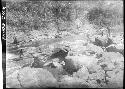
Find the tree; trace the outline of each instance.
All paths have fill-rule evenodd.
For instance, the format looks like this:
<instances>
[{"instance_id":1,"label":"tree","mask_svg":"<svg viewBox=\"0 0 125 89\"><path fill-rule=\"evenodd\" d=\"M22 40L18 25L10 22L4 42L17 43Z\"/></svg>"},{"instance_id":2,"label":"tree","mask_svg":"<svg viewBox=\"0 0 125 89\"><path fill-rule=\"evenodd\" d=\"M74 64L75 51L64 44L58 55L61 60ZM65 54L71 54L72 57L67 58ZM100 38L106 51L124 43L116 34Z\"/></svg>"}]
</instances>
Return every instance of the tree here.
<instances>
[{"instance_id":1,"label":"tree","mask_svg":"<svg viewBox=\"0 0 125 89\"><path fill-rule=\"evenodd\" d=\"M103 27L108 29L108 34L110 35L111 28L114 26L119 25L120 22L123 22L121 21L123 17L122 13L123 15L123 11L121 9L123 9L119 6L118 8L117 5L117 4L112 1L113 5L111 6L112 5L107 5L106 3L105 7L105 9L103 4L100 6L92 8L87 15L88 19L89 22L96 25L100 27ZM120 13L119 12L120 9ZM119 8L119 11L118 9Z\"/></svg>"}]
</instances>

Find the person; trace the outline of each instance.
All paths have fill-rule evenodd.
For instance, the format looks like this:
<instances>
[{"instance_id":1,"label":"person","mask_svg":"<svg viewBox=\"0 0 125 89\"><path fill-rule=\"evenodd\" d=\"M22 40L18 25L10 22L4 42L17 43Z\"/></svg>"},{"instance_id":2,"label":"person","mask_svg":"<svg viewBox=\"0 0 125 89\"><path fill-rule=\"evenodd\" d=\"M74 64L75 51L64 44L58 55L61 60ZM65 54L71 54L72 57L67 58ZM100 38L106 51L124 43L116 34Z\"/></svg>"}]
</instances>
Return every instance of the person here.
<instances>
[{"instance_id":1,"label":"person","mask_svg":"<svg viewBox=\"0 0 125 89\"><path fill-rule=\"evenodd\" d=\"M17 45L20 43L18 42L16 37L13 37L14 40L12 44Z\"/></svg>"},{"instance_id":2,"label":"person","mask_svg":"<svg viewBox=\"0 0 125 89\"><path fill-rule=\"evenodd\" d=\"M24 49L20 49L19 52L19 56L21 59L23 55L24 57L23 50Z\"/></svg>"}]
</instances>

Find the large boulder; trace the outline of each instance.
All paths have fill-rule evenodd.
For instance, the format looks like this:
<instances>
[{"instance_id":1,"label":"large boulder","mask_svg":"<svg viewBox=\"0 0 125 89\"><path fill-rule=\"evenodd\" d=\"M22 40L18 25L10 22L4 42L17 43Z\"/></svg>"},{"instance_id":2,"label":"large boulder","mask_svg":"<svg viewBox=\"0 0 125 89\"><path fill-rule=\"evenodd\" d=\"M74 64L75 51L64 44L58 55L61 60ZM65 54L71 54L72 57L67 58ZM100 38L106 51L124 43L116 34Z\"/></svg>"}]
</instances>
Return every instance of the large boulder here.
<instances>
[{"instance_id":1,"label":"large boulder","mask_svg":"<svg viewBox=\"0 0 125 89\"><path fill-rule=\"evenodd\" d=\"M102 62L106 62L119 63L123 63L124 62L124 58L123 55L117 52L118 53L114 52L105 52L101 55L103 56L100 58L102 61Z\"/></svg>"},{"instance_id":2,"label":"large boulder","mask_svg":"<svg viewBox=\"0 0 125 89\"><path fill-rule=\"evenodd\" d=\"M124 75L123 71L119 71L113 70L115 71L110 71L107 73L109 77L106 78L108 82L107 86L104 87L108 88L122 88L123 86L123 75Z\"/></svg>"},{"instance_id":3,"label":"large boulder","mask_svg":"<svg viewBox=\"0 0 125 89\"><path fill-rule=\"evenodd\" d=\"M99 59L89 56L83 55L81 56L67 56L66 59L68 60L72 60L73 61L72 64L73 62L75 66L78 67L83 66L87 67L95 63L96 64L98 60Z\"/></svg>"},{"instance_id":4,"label":"large boulder","mask_svg":"<svg viewBox=\"0 0 125 89\"><path fill-rule=\"evenodd\" d=\"M19 74L18 76L18 74L19 70L16 70L16 71L12 73L12 74L7 77L6 78L6 87L9 88L21 88L22 87L19 80L18 79Z\"/></svg>"},{"instance_id":5,"label":"large boulder","mask_svg":"<svg viewBox=\"0 0 125 89\"><path fill-rule=\"evenodd\" d=\"M57 85L57 81L50 72L45 69L39 68L34 68L26 67L22 69L19 71L19 79L22 86L22 87L27 88L42 88L45 87L43 88L50 87L56 87Z\"/></svg>"},{"instance_id":6,"label":"large boulder","mask_svg":"<svg viewBox=\"0 0 125 89\"><path fill-rule=\"evenodd\" d=\"M61 69L48 67L44 67L44 69L45 69L51 73L57 81L60 81L60 77L64 75L68 74L65 70Z\"/></svg>"},{"instance_id":7,"label":"large boulder","mask_svg":"<svg viewBox=\"0 0 125 89\"><path fill-rule=\"evenodd\" d=\"M79 78L83 80L87 80L89 76L89 73L87 68L83 66L82 68L77 71L78 72L73 73L73 77Z\"/></svg>"},{"instance_id":8,"label":"large boulder","mask_svg":"<svg viewBox=\"0 0 125 89\"><path fill-rule=\"evenodd\" d=\"M116 88L123 87L123 76L124 62L124 58L120 53L110 52L104 52L102 55L102 56L99 61L100 62L99 65L103 68L101 69L105 71L105 74L106 78L105 78L107 82L108 83L104 86L102 87L111 88Z\"/></svg>"},{"instance_id":9,"label":"large boulder","mask_svg":"<svg viewBox=\"0 0 125 89\"><path fill-rule=\"evenodd\" d=\"M93 64L95 64L96 66L96 64L98 60L98 59L95 58L90 56L83 55L81 56L67 56L65 60L65 64L63 68L70 74L71 74L72 76L73 72L77 72L79 69L83 67L83 66L88 68L90 66Z\"/></svg>"},{"instance_id":10,"label":"large boulder","mask_svg":"<svg viewBox=\"0 0 125 89\"><path fill-rule=\"evenodd\" d=\"M79 78L75 77L71 77L67 75L64 75L61 80L60 84L60 88L88 88L89 86L87 82Z\"/></svg>"}]
</instances>

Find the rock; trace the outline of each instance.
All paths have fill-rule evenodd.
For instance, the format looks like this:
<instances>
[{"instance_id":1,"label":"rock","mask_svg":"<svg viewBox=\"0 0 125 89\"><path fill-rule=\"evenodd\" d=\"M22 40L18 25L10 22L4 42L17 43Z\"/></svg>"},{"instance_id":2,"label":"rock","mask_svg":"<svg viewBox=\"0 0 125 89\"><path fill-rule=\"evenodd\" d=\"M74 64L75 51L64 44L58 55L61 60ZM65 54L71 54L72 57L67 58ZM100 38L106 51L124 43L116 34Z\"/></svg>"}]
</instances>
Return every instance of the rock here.
<instances>
[{"instance_id":1,"label":"rock","mask_svg":"<svg viewBox=\"0 0 125 89\"><path fill-rule=\"evenodd\" d=\"M115 70L111 70L113 71L107 71L106 75L107 73L107 77L111 78L112 77L116 74L117 71Z\"/></svg>"},{"instance_id":2,"label":"rock","mask_svg":"<svg viewBox=\"0 0 125 89\"><path fill-rule=\"evenodd\" d=\"M33 58L24 58L24 59L19 61L15 61L7 62L6 64L6 68L17 67L22 67L28 65L29 65L33 62Z\"/></svg>"},{"instance_id":3,"label":"rock","mask_svg":"<svg viewBox=\"0 0 125 89\"><path fill-rule=\"evenodd\" d=\"M86 48L88 49L86 50L90 50L95 52L99 54L103 53L103 49L100 47L93 44L88 44Z\"/></svg>"},{"instance_id":4,"label":"rock","mask_svg":"<svg viewBox=\"0 0 125 89\"><path fill-rule=\"evenodd\" d=\"M101 88L100 84L98 84L96 80L93 80L89 81L90 86L89 84L89 86L92 88Z\"/></svg>"},{"instance_id":5,"label":"rock","mask_svg":"<svg viewBox=\"0 0 125 89\"><path fill-rule=\"evenodd\" d=\"M15 66L17 67L6 68L6 77L10 75L21 68L20 66Z\"/></svg>"},{"instance_id":6,"label":"rock","mask_svg":"<svg viewBox=\"0 0 125 89\"><path fill-rule=\"evenodd\" d=\"M16 71L12 73L12 74L7 77L6 78L6 86L8 86L10 88L21 88L22 87L19 80L18 79L18 73L19 71L17 69Z\"/></svg>"},{"instance_id":7,"label":"rock","mask_svg":"<svg viewBox=\"0 0 125 89\"><path fill-rule=\"evenodd\" d=\"M54 77L57 81L60 81L61 76L68 74L65 70L61 69L61 70L57 68L44 67L44 69L48 70Z\"/></svg>"},{"instance_id":8,"label":"rock","mask_svg":"<svg viewBox=\"0 0 125 89\"><path fill-rule=\"evenodd\" d=\"M116 69L120 70L124 70L124 62L118 62L120 63L115 62L114 65Z\"/></svg>"},{"instance_id":9,"label":"rock","mask_svg":"<svg viewBox=\"0 0 125 89\"><path fill-rule=\"evenodd\" d=\"M106 61L110 61L114 63L115 62L119 62L117 63L121 62L124 62L124 56L123 58L122 54L113 52L105 52L102 54L102 58Z\"/></svg>"},{"instance_id":10,"label":"rock","mask_svg":"<svg viewBox=\"0 0 125 89\"><path fill-rule=\"evenodd\" d=\"M75 46L71 46L71 49L70 54L71 52L75 55L79 55L82 54L83 56L84 51L87 49L86 46L80 45L73 45Z\"/></svg>"},{"instance_id":11,"label":"rock","mask_svg":"<svg viewBox=\"0 0 125 89\"><path fill-rule=\"evenodd\" d=\"M63 67L61 66L65 64L60 65L62 64L61 63L59 59L60 58L55 58L51 60L47 60L43 66L46 67L47 67L47 66L52 68L53 67L60 69Z\"/></svg>"},{"instance_id":12,"label":"rock","mask_svg":"<svg viewBox=\"0 0 125 89\"><path fill-rule=\"evenodd\" d=\"M90 65L88 68L87 66L89 74L96 73L101 69L101 66L96 64L94 64Z\"/></svg>"},{"instance_id":13,"label":"rock","mask_svg":"<svg viewBox=\"0 0 125 89\"><path fill-rule=\"evenodd\" d=\"M30 47L29 49L28 47L26 51L29 53L36 53L37 49L36 51L36 47Z\"/></svg>"},{"instance_id":14,"label":"rock","mask_svg":"<svg viewBox=\"0 0 125 89\"><path fill-rule=\"evenodd\" d=\"M83 66L82 68L77 71L78 72L73 73L73 77L75 77L79 78L83 80L87 80L89 76L89 73L87 68Z\"/></svg>"},{"instance_id":15,"label":"rock","mask_svg":"<svg viewBox=\"0 0 125 89\"><path fill-rule=\"evenodd\" d=\"M34 60L32 59L34 58L24 58L23 63L22 61L23 65L23 66L28 64L32 64Z\"/></svg>"},{"instance_id":16,"label":"rock","mask_svg":"<svg viewBox=\"0 0 125 89\"><path fill-rule=\"evenodd\" d=\"M51 67L56 68L60 70L63 70L62 65L65 65L65 62L63 61L61 61L57 58L53 58L55 59L49 60L42 66L47 67L47 66L51 68L53 68Z\"/></svg>"},{"instance_id":17,"label":"rock","mask_svg":"<svg viewBox=\"0 0 125 89\"><path fill-rule=\"evenodd\" d=\"M80 56L67 56L66 59L68 60L72 60L75 66L77 67L78 66L79 67L83 65L86 67L87 67L94 63L97 63L98 59L96 59L96 58L84 55Z\"/></svg>"},{"instance_id":18,"label":"rock","mask_svg":"<svg viewBox=\"0 0 125 89\"><path fill-rule=\"evenodd\" d=\"M93 44L101 47L106 47L114 43L113 42L110 38L109 39L107 35L103 35L105 36L99 36L95 38L95 42L93 42Z\"/></svg>"},{"instance_id":19,"label":"rock","mask_svg":"<svg viewBox=\"0 0 125 89\"><path fill-rule=\"evenodd\" d=\"M64 66L63 64L63 68L68 74L72 75L74 73L72 72L77 72L80 67L79 65L75 64L73 60L70 59L66 60L68 59L64 60L65 64Z\"/></svg>"},{"instance_id":20,"label":"rock","mask_svg":"<svg viewBox=\"0 0 125 89\"><path fill-rule=\"evenodd\" d=\"M20 65L18 65L18 64L14 62L10 62L6 61L6 68L16 67L20 67Z\"/></svg>"},{"instance_id":21,"label":"rock","mask_svg":"<svg viewBox=\"0 0 125 89\"><path fill-rule=\"evenodd\" d=\"M113 44L107 47L114 47L118 50L123 50L124 48L124 44Z\"/></svg>"},{"instance_id":22,"label":"rock","mask_svg":"<svg viewBox=\"0 0 125 89\"><path fill-rule=\"evenodd\" d=\"M59 48L55 48L53 51L53 52L49 58L48 57L48 61L50 59L58 58L63 61L66 56L67 56L69 51L66 49L62 50L64 49Z\"/></svg>"},{"instance_id":23,"label":"rock","mask_svg":"<svg viewBox=\"0 0 125 89\"><path fill-rule=\"evenodd\" d=\"M118 33L116 37L112 38L114 42L114 43L119 44L123 44L124 43L124 39L123 36L118 36Z\"/></svg>"},{"instance_id":24,"label":"rock","mask_svg":"<svg viewBox=\"0 0 125 89\"><path fill-rule=\"evenodd\" d=\"M64 75L62 79L61 80L60 84L60 88L88 88L89 87L86 81L83 80L79 78L73 77L67 76L69 75Z\"/></svg>"},{"instance_id":25,"label":"rock","mask_svg":"<svg viewBox=\"0 0 125 89\"><path fill-rule=\"evenodd\" d=\"M68 73L73 74L71 73L76 72L83 66L88 67L92 65L92 64L96 64L98 60L97 58L96 60L96 58L84 55L80 56L67 56L65 60L65 66L63 67Z\"/></svg>"},{"instance_id":26,"label":"rock","mask_svg":"<svg viewBox=\"0 0 125 89\"><path fill-rule=\"evenodd\" d=\"M77 39L76 40L72 42L68 42L68 41L64 43L63 41L63 46L64 44L69 46L71 50L70 49L70 53L73 53L73 55L76 55L81 54L86 50L86 46L84 46L87 42L84 41L86 40L80 40L80 39L76 37ZM78 41L78 39L79 39L79 40Z\"/></svg>"},{"instance_id":27,"label":"rock","mask_svg":"<svg viewBox=\"0 0 125 89\"><path fill-rule=\"evenodd\" d=\"M19 56L15 54L9 53L7 50L6 57L6 61L8 62L12 59L20 57Z\"/></svg>"},{"instance_id":28,"label":"rock","mask_svg":"<svg viewBox=\"0 0 125 89\"><path fill-rule=\"evenodd\" d=\"M45 69L39 68L34 68L27 67L23 68L21 71L20 69L19 76L19 80L21 81L21 85L26 88L42 88L45 87L43 88L48 87L56 87L57 81L56 80L50 72Z\"/></svg>"},{"instance_id":29,"label":"rock","mask_svg":"<svg viewBox=\"0 0 125 89\"><path fill-rule=\"evenodd\" d=\"M112 70L115 69L115 65L112 63L108 63L107 68L108 70Z\"/></svg>"},{"instance_id":30,"label":"rock","mask_svg":"<svg viewBox=\"0 0 125 89\"><path fill-rule=\"evenodd\" d=\"M58 87L58 85L57 81L51 73L51 72L48 71L44 69L40 69L40 67L37 71L37 78L39 79L39 83L40 87L51 87L49 88L54 87Z\"/></svg>"},{"instance_id":31,"label":"rock","mask_svg":"<svg viewBox=\"0 0 125 89\"><path fill-rule=\"evenodd\" d=\"M116 88L123 87L123 71L119 71L118 73L112 73L111 77L105 78L108 80L108 84L107 87L110 88Z\"/></svg>"},{"instance_id":32,"label":"rock","mask_svg":"<svg viewBox=\"0 0 125 89\"><path fill-rule=\"evenodd\" d=\"M118 52L124 56L124 44L113 44L111 45L107 47L106 46L106 51L109 52Z\"/></svg>"},{"instance_id":33,"label":"rock","mask_svg":"<svg viewBox=\"0 0 125 89\"><path fill-rule=\"evenodd\" d=\"M53 62L54 66L59 69L61 70L62 69L62 65L61 64L57 62Z\"/></svg>"},{"instance_id":34,"label":"rock","mask_svg":"<svg viewBox=\"0 0 125 89\"><path fill-rule=\"evenodd\" d=\"M98 72L90 74L89 75L90 82L92 80L98 80L96 79L103 80L105 76L105 72L102 70L98 70Z\"/></svg>"}]
</instances>

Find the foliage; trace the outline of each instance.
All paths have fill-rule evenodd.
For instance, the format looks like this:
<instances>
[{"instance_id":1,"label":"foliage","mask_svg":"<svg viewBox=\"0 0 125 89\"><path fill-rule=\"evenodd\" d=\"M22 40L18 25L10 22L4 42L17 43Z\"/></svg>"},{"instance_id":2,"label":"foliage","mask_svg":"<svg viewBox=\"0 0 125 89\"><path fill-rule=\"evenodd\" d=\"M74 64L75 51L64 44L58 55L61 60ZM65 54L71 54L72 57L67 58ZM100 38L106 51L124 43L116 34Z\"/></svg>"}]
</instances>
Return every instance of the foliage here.
<instances>
[{"instance_id":1,"label":"foliage","mask_svg":"<svg viewBox=\"0 0 125 89\"><path fill-rule=\"evenodd\" d=\"M42 28L47 28L50 23L56 22L56 24L62 22L58 20L62 19L60 20L64 21L71 21L70 14L70 7L69 5L63 6L64 5L60 6L62 5L60 4L63 4L63 2L60 3L60 2L58 2L60 5L59 5L54 6L53 3L48 1L44 2L43 1L37 2L38 1L33 2L29 1L31 2L8 2L7 5L7 25L14 26L12 27L17 27L19 31L20 30L24 31L27 30L40 30L41 28L44 29ZM51 4L53 5L50 5Z\"/></svg>"},{"instance_id":2,"label":"foliage","mask_svg":"<svg viewBox=\"0 0 125 89\"><path fill-rule=\"evenodd\" d=\"M123 14L122 11L119 13L118 8L121 9L121 7L119 7L113 6L115 7L111 6L109 9L108 6L110 5L107 5L105 9L103 6L103 5L100 7L101 6L93 8L89 11L87 18L88 17L89 22L99 26L102 27L110 27L121 24L122 18L121 18ZM111 9L112 8L114 9Z\"/></svg>"}]
</instances>

